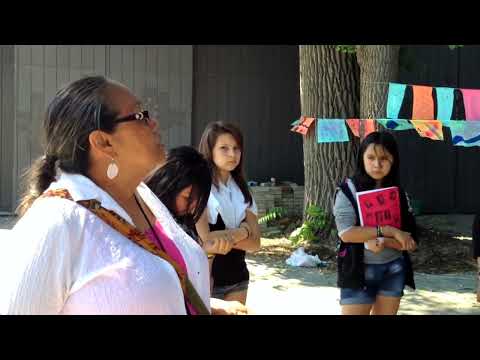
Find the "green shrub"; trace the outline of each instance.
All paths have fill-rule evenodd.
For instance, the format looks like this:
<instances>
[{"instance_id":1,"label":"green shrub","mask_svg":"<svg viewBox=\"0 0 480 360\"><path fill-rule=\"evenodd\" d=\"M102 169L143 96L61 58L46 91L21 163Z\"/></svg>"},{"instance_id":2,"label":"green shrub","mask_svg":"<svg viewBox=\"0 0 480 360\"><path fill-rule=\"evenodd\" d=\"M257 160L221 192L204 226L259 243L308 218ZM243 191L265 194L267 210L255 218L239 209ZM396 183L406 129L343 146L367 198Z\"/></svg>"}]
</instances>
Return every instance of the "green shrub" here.
<instances>
[{"instance_id":1,"label":"green shrub","mask_svg":"<svg viewBox=\"0 0 480 360\"><path fill-rule=\"evenodd\" d=\"M289 240L296 244L303 241L310 242L318 241L318 233L326 227L327 221L327 215L324 210L319 207L315 205L310 205L306 212L306 218L303 224L298 228L290 235Z\"/></svg>"},{"instance_id":2,"label":"green shrub","mask_svg":"<svg viewBox=\"0 0 480 360\"><path fill-rule=\"evenodd\" d=\"M268 224L274 221L284 217L287 215L287 210L281 207L275 207L267 211L267 213L258 220L259 224Z\"/></svg>"}]
</instances>

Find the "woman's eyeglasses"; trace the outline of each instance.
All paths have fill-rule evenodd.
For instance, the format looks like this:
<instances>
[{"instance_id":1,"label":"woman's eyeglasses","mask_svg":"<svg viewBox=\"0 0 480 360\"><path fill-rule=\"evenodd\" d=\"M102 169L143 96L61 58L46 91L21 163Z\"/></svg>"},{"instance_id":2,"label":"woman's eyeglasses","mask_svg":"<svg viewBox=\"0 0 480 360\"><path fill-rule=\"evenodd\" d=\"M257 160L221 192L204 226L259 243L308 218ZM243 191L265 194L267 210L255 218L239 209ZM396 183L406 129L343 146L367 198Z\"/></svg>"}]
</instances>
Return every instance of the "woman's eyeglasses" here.
<instances>
[{"instance_id":1,"label":"woman's eyeglasses","mask_svg":"<svg viewBox=\"0 0 480 360\"><path fill-rule=\"evenodd\" d=\"M132 121L138 120L141 121L143 120L147 125L150 119L148 111L147 112L146 110L141 112L130 114L128 115L115 120L115 123L118 123Z\"/></svg>"}]
</instances>

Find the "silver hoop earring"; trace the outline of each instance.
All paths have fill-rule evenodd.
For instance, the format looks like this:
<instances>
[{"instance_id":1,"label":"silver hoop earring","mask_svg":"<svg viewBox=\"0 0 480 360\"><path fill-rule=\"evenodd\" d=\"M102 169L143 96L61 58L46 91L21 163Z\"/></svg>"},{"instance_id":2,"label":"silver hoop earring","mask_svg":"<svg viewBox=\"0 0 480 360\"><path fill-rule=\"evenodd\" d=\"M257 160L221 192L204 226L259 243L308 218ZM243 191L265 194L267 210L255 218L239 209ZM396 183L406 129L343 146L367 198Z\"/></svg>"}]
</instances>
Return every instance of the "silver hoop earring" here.
<instances>
[{"instance_id":1,"label":"silver hoop earring","mask_svg":"<svg viewBox=\"0 0 480 360\"><path fill-rule=\"evenodd\" d=\"M112 161L109 165L107 169L107 177L111 180L118 176L119 170L119 169L115 162L113 158L112 157Z\"/></svg>"}]
</instances>

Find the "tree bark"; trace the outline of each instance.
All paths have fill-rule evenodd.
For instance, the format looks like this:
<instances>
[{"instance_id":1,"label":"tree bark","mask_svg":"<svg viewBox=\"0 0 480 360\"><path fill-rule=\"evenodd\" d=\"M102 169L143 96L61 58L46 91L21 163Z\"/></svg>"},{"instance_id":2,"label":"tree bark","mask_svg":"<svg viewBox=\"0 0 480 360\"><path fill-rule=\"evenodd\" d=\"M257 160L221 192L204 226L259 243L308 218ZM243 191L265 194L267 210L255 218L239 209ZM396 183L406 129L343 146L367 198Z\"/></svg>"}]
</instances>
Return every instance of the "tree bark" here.
<instances>
[{"instance_id":1,"label":"tree bark","mask_svg":"<svg viewBox=\"0 0 480 360\"><path fill-rule=\"evenodd\" d=\"M357 118L359 111L359 91L358 87L359 71L355 56L337 51L334 46L313 45L299 47L300 71L301 110L303 116L321 118ZM304 156L305 186L304 217L307 208L313 204L323 209L329 215L327 225L320 235L321 240L333 240L333 222L332 209L334 192L339 181L352 174L358 149L358 142L356 138L348 142L317 144L316 128L313 123L303 143Z\"/></svg>"},{"instance_id":2,"label":"tree bark","mask_svg":"<svg viewBox=\"0 0 480 360\"><path fill-rule=\"evenodd\" d=\"M388 94L388 82L396 81L398 77L399 59L399 46L395 45L357 45L357 59L360 70L360 118L367 119L386 118L386 106Z\"/></svg>"}]
</instances>

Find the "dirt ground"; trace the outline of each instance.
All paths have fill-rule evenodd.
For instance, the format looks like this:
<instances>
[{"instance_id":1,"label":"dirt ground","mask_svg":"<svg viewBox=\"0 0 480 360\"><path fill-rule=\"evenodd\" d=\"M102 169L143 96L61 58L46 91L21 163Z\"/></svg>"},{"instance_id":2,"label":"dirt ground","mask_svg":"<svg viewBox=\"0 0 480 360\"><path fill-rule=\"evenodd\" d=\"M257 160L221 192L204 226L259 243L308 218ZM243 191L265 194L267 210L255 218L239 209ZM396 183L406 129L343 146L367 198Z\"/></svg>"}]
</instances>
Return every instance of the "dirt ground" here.
<instances>
[{"instance_id":1,"label":"dirt ground","mask_svg":"<svg viewBox=\"0 0 480 360\"><path fill-rule=\"evenodd\" d=\"M340 314L340 307L338 303L339 291L336 287L336 274L333 265L326 268L297 268L286 265L285 261L291 253L291 246L289 241L284 238L276 239L262 239L262 250L255 254L248 256L247 261L251 276L251 280L247 304L255 314L313 315L317 314L330 315ZM476 276L474 271L443 274L430 274L422 272L416 272L415 276L417 287L416 292L407 288L401 304L399 315L418 315L422 314L439 315L480 314L480 304L476 302Z\"/></svg>"}]
</instances>

